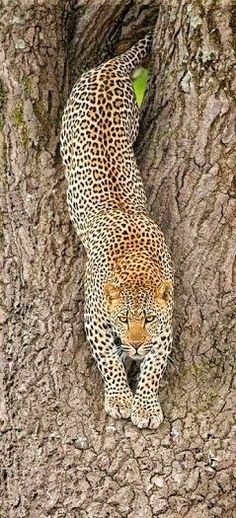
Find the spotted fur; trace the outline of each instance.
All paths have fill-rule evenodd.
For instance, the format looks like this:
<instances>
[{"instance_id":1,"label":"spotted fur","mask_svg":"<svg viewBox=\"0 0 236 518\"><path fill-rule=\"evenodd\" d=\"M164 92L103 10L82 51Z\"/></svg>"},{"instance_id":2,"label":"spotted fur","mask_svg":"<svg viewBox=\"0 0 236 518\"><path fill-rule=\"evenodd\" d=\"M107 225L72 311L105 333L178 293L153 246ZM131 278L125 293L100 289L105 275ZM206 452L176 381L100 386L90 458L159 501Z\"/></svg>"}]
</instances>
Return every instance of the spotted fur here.
<instances>
[{"instance_id":1,"label":"spotted fur","mask_svg":"<svg viewBox=\"0 0 236 518\"><path fill-rule=\"evenodd\" d=\"M158 398L159 381L171 349L172 337L173 276L170 258L162 232L148 214L146 194L133 151L133 144L137 136L139 124L139 113L133 92L130 74L150 50L151 38L147 36L122 55L116 57L84 74L74 86L64 112L61 135L61 151L68 181L67 197L71 218L87 252L85 292L85 324L86 334L104 380L105 388L105 410L114 417L131 417L133 423L140 427L157 428L163 418ZM135 395L130 389L123 360L127 356L140 362L140 375Z\"/></svg>"}]
</instances>

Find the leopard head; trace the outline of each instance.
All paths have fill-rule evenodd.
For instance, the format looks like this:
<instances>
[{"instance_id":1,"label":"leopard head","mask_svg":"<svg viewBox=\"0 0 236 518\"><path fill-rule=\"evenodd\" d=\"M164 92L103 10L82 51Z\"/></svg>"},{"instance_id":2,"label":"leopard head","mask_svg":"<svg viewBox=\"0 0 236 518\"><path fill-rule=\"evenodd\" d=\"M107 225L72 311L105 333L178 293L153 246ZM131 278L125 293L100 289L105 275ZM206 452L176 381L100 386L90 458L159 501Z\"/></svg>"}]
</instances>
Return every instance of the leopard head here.
<instances>
[{"instance_id":1,"label":"leopard head","mask_svg":"<svg viewBox=\"0 0 236 518\"><path fill-rule=\"evenodd\" d=\"M130 357L136 359L143 359L157 341L170 315L172 306L172 294L173 288L172 281L168 279L161 279L151 275L148 271L148 278L144 275L132 276L132 283L125 275L122 283L122 276L119 276L119 282L109 282L104 285L105 301L106 307L110 318L110 322L115 333L120 338L122 350Z\"/></svg>"}]
</instances>

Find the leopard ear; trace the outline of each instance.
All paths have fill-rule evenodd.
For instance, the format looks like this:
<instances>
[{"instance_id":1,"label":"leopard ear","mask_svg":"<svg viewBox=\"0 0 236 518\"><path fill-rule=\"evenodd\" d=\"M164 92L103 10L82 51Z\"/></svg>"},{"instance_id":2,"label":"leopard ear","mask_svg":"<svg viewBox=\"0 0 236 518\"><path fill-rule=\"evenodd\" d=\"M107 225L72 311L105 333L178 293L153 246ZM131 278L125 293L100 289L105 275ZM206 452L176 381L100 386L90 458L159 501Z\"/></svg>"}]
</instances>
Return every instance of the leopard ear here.
<instances>
[{"instance_id":1,"label":"leopard ear","mask_svg":"<svg viewBox=\"0 0 236 518\"><path fill-rule=\"evenodd\" d=\"M106 300L107 304L109 309L113 309L120 303L121 299L121 289L108 282L108 283L105 284L104 289Z\"/></svg>"},{"instance_id":2,"label":"leopard ear","mask_svg":"<svg viewBox=\"0 0 236 518\"><path fill-rule=\"evenodd\" d=\"M155 298L160 307L164 307L162 308L166 307L167 303L169 299L170 293L172 289L173 285L171 281L169 280L163 280L159 286L157 288L155 294Z\"/></svg>"}]
</instances>

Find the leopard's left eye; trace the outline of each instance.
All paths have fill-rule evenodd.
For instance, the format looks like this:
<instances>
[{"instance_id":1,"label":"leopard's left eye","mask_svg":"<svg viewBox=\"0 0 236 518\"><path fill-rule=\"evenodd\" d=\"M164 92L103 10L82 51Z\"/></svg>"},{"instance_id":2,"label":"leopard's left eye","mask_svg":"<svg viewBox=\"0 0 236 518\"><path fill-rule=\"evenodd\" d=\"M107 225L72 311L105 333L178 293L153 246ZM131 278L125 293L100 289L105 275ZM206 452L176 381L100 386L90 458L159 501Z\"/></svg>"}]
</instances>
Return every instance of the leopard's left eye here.
<instances>
[{"instance_id":1,"label":"leopard's left eye","mask_svg":"<svg viewBox=\"0 0 236 518\"><path fill-rule=\"evenodd\" d=\"M157 317L156 315L147 315L145 319L146 322L149 323L153 322Z\"/></svg>"}]
</instances>

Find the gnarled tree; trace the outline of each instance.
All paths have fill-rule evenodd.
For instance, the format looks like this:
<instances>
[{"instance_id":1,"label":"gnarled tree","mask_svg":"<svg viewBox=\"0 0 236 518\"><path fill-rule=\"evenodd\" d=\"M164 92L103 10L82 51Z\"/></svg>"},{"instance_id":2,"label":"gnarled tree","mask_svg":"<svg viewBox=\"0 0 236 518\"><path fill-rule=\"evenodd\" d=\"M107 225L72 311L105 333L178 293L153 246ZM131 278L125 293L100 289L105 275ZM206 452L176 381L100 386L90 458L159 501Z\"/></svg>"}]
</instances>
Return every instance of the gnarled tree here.
<instances>
[{"instance_id":1,"label":"gnarled tree","mask_svg":"<svg viewBox=\"0 0 236 518\"><path fill-rule=\"evenodd\" d=\"M4 224L2 243L3 298L1 306L1 321L4 326L1 354L1 497L2 515L8 518L111 517L148 518L152 516L202 518L220 516L233 517L234 500L232 471L234 456L230 445L233 427L233 384L235 369L233 358L234 298L232 287L235 277L234 247L235 239L233 168L235 157L235 77L234 73L235 9L233 0L191 0L172 0L135 2L109 1L14 0L1 3L1 38L0 65L2 217ZM137 152L153 216L161 225L172 253L176 274L175 347L160 393L165 420L157 431L136 429L129 421L116 421L104 414L102 384L83 335L83 251L69 220L65 199L66 188L58 147L61 114L72 83L82 71L126 49L153 26L154 30L150 86L143 113Z\"/></svg>"}]
</instances>

